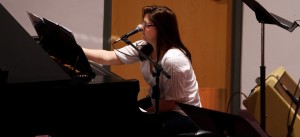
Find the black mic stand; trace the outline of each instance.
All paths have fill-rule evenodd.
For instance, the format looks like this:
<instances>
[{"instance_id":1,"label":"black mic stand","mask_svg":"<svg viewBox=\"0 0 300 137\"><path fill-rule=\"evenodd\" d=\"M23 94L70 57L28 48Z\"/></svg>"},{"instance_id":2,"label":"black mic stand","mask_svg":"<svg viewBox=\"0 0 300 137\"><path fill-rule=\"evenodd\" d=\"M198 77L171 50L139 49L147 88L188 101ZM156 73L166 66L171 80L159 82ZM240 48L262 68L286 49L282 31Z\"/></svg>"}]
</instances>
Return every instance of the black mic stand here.
<instances>
[{"instance_id":1,"label":"black mic stand","mask_svg":"<svg viewBox=\"0 0 300 137\"><path fill-rule=\"evenodd\" d=\"M242 0L245 4L255 12L256 18L261 24L261 57L260 76L261 85L260 90L260 119L261 129L262 127L263 131L266 131L266 122L265 117L266 119L265 96L265 79L266 71L264 54L265 50L264 39L265 41L265 24L274 24L279 26L291 32L297 27L299 26L296 21L293 23L282 18L272 13L270 13L256 1L254 0Z\"/></svg>"},{"instance_id":2,"label":"black mic stand","mask_svg":"<svg viewBox=\"0 0 300 137\"><path fill-rule=\"evenodd\" d=\"M300 106L300 93L298 99L298 100L293 96L291 97L293 102L295 103L296 107L296 109L295 109L293 117L291 123L288 127L288 132L287 137L292 137L291 133L292 135L295 120ZM299 78L299 81L295 91L297 92L299 86L300 80ZM289 91L288 93L290 93Z\"/></svg>"},{"instance_id":3,"label":"black mic stand","mask_svg":"<svg viewBox=\"0 0 300 137\"><path fill-rule=\"evenodd\" d=\"M296 104L296 108L293 116L292 121L288 128L288 132L287 137L292 137L292 135L291 135L293 131L293 128L296 117L299 109L300 103L300 96L299 94L298 101L294 104Z\"/></svg>"},{"instance_id":4,"label":"black mic stand","mask_svg":"<svg viewBox=\"0 0 300 137\"><path fill-rule=\"evenodd\" d=\"M162 66L155 62L150 58L146 55L139 49L135 46L134 46L132 42L130 42L127 38L123 38L122 41L123 41L127 44L132 46L135 50L137 50L142 57L146 59L151 63L152 63L155 68L155 72L156 84L152 89L153 93L152 91L152 98L155 99L155 113L159 113L159 103L160 95L159 82L159 78L161 73L169 79L172 77L169 74L163 70Z\"/></svg>"}]
</instances>

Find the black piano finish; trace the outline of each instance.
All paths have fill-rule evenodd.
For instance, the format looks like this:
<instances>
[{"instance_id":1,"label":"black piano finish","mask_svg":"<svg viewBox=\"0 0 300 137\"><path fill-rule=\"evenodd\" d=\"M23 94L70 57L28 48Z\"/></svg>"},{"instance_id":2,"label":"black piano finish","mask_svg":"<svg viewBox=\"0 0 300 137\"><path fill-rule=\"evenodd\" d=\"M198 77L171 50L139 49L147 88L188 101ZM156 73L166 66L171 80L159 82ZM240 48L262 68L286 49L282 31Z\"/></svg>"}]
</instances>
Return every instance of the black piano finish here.
<instances>
[{"instance_id":1,"label":"black piano finish","mask_svg":"<svg viewBox=\"0 0 300 137\"><path fill-rule=\"evenodd\" d=\"M3 86L2 95L6 101L1 104L2 117L1 120L2 129L7 132L8 131L14 136L27 136L45 134L61 136L72 135L94 135L109 134L109 130L122 130L122 127L126 127L131 123L139 122L139 115L142 115L137 105L138 84L138 80L109 81L112 80L116 80L109 77L99 75L99 82L94 82L90 84L78 85L53 86L51 87L45 83L42 85L34 83L28 84L16 84ZM124 134L126 135L136 133L134 129L129 133Z\"/></svg>"},{"instance_id":2,"label":"black piano finish","mask_svg":"<svg viewBox=\"0 0 300 137\"><path fill-rule=\"evenodd\" d=\"M95 75L92 79L81 81L80 76L76 77L67 73L62 67L63 65L56 62L49 55L21 26L0 3L0 66L4 68L7 76L3 76L0 84L1 98L1 112L0 121L1 129L0 136L26 137L46 134L59 137L68 136L102 136L106 135L113 136L155 136L160 128L159 115L145 113L141 112L137 104L137 97L139 90L139 81L134 79L130 80L126 80L109 71L102 66L93 62L89 62L92 69Z\"/></svg>"},{"instance_id":3,"label":"black piano finish","mask_svg":"<svg viewBox=\"0 0 300 137\"><path fill-rule=\"evenodd\" d=\"M256 127L253 123L252 125L249 121L238 115L231 114L213 110L205 108L201 108L185 104L179 103L178 104L191 118L202 130L209 131L217 134L223 137L268 137L266 133L259 127Z\"/></svg>"},{"instance_id":4,"label":"black piano finish","mask_svg":"<svg viewBox=\"0 0 300 137\"><path fill-rule=\"evenodd\" d=\"M53 136L61 137L68 136L102 136L106 135L117 136L154 136L158 133L160 128L159 115L143 113L139 109L137 104L138 84L138 80L118 80L106 75L97 75L95 81L89 84L79 85L69 85L57 87L31 86L20 86L16 83L12 89L11 87L2 94L6 101L1 105L1 123L3 132L0 133L1 134L22 137L47 134Z\"/></svg>"}]
</instances>

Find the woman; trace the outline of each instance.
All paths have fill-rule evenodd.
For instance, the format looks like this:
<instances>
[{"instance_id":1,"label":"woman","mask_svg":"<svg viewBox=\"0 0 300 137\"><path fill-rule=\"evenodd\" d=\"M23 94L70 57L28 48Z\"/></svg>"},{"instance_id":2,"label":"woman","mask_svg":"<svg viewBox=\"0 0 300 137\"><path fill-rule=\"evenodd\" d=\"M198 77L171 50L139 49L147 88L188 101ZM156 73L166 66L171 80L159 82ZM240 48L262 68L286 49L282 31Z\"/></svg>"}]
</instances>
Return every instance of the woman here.
<instances>
[{"instance_id":1,"label":"woman","mask_svg":"<svg viewBox=\"0 0 300 137\"><path fill-rule=\"evenodd\" d=\"M190 132L194 132L199 129L192 121L180 108L176 103L182 103L191 105L201 107L200 98L198 91L198 84L191 63L191 55L188 49L185 47L180 38L176 15L172 10L165 6L145 6L142 11L143 40L138 40L132 44L141 50L142 52L155 62L161 65L164 71L172 77L168 78L164 75L161 74L159 78L159 92L160 98L158 108L156 111L155 98L152 98L153 105L145 110L149 112L159 112L162 116L163 120L163 124L162 136L173 136L181 133ZM127 45L122 48L111 51L90 49L83 48L84 52L89 60L92 60L98 63L106 65L128 64L140 61L141 65L141 71L146 82L152 87L156 85L155 73L156 71L152 63L151 63L140 55L138 51L130 45ZM153 87L149 91L150 97L152 97Z\"/></svg>"}]
</instances>

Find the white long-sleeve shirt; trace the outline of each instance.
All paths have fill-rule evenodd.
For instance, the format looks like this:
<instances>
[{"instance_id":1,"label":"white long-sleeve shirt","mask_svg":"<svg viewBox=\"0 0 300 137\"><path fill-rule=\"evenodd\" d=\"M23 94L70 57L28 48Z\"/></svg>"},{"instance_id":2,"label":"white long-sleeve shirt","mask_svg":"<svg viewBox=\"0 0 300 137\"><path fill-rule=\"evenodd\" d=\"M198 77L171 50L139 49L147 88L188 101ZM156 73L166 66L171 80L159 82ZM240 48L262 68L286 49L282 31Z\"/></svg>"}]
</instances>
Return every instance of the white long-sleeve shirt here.
<instances>
[{"instance_id":1,"label":"white long-sleeve shirt","mask_svg":"<svg viewBox=\"0 0 300 137\"><path fill-rule=\"evenodd\" d=\"M169 79L165 77L161 72L159 82L160 98L167 100L174 101L195 106L201 107L200 97L198 90L198 83L196 79L196 76L192 67L191 63L184 53L180 50L176 48L172 48L167 51L162 58L158 63L162 66L163 70L168 73L172 77ZM139 52L134 48L130 44L117 50L115 48L115 52L117 56L124 64L128 64L133 63L139 61L141 64L141 71L144 78L147 83L152 87L156 84L155 76L152 75L150 69L150 62L146 60L140 61L138 56ZM142 46L147 44L144 40L140 40L133 43L133 45L140 49L142 48ZM186 115L178 106L176 110L180 113ZM149 88L149 95L152 96L152 88ZM123 54L126 53L127 55Z\"/></svg>"}]
</instances>

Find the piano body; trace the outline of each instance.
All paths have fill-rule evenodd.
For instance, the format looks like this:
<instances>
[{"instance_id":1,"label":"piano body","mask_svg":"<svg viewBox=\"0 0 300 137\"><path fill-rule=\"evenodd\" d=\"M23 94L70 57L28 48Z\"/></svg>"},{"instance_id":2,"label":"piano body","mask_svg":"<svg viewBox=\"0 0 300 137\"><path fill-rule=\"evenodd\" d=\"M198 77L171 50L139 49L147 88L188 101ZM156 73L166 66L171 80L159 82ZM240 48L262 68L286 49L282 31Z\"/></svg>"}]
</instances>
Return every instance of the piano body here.
<instances>
[{"instance_id":1,"label":"piano body","mask_svg":"<svg viewBox=\"0 0 300 137\"><path fill-rule=\"evenodd\" d=\"M139 90L139 81L134 79L130 80L126 80L118 76L102 66L93 62L88 61L83 53L82 49L76 43L72 43L72 40L65 43L59 43L54 39L59 39L60 37L39 38L40 42L44 42L41 47L26 31L0 3L0 61L0 76L1 74L0 88L2 100L1 107L1 118L2 132L0 134L23 137L41 135L50 135L59 137L64 136L80 135L85 136L99 136L108 135L112 136L125 135L138 136L146 131L152 130L152 134L147 134L150 136L155 135L155 131L159 129L159 116L155 114L150 114L141 112L137 104L137 97ZM52 26L55 30L57 26Z\"/></svg>"}]
</instances>

